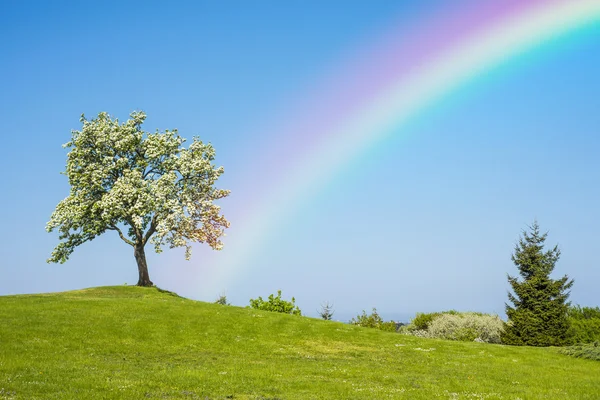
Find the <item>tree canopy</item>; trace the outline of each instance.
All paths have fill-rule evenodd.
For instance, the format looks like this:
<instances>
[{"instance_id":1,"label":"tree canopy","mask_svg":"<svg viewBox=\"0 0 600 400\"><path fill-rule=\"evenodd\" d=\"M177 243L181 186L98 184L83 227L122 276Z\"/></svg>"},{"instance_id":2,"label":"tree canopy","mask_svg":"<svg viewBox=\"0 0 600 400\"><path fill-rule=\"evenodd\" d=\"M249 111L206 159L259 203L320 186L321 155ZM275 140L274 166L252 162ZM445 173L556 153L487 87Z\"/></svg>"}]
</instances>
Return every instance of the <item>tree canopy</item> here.
<instances>
[{"instance_id":1,"label":"tree canopy","mask_svg":"<svg viewBox=\"0 0 600 400\"><path fill-rule=\"evenodd\" d=\"M191 257L191 242L206 243L216 251L222 248L221 238L229 224L214 201L228 196L230 192L214 186L224 169L214 165L215 149L195 136L188 148L181 147L185 141L175 129L152 133L141 130L147 114L134 111L126 122L122 123L103 112L94 119L88 120L82 115L82 130L72 132L71 140L62 146L69 149L65 174L68 178L71 187L69 196L59 202L46 227L49 232L58 230L60 241L47 261L64 263L78 246L93 239L109 230L115 231L124 242L133 247L139 274L138 286L152 285L148 275L144 246L150 241L158 254L165 244L171 248L184 247L186 260Z\"/></svg>"}]
</instances>

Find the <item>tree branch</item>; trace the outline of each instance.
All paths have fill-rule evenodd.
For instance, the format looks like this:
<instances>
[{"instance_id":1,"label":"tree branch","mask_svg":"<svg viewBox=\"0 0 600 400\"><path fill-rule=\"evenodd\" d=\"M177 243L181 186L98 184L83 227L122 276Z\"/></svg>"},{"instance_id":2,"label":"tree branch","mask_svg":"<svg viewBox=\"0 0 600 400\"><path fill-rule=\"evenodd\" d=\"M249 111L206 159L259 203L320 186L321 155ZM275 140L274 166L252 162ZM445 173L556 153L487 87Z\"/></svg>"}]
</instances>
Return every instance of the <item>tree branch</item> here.
<instances>
[{"instance_id":1,"label":"tree branch","mask_svg":"<svg viewBox=\"0 0 600 400\"><path fill-rule=\"evenodd\" d=\"M155 214L152 219L151 224L149 229L144 236L143 241L143 245L145 246L150 237L156 232L157 222L157 215Z\"/></svg>"},{"instance_id":2,"label":"tree branch","mask_svg":"<svg viewBox=\"0 0 600 400\"><path fill-rule=\"evenodd\" d=\"M142 177L144 179L145 179L151 174L158 174L161 172L153 168L151 168L145 172L144 173Z\"/></svg>"},{"instance_id":3,"label":"tree branch","mask_svg":"<svg viewBox=\"0 0 600 400\"><path fill-rule=\"evenodd\" d=\"M135 243L125 237L121 230L116 226L114 225L110 225L108 228L108 229L117 231L121 239L131 246L135 246Z\"/></svg>"},{"instance_id":4,"label":"tree branch","mask_svg":"<svg viewBox=\"0 0 600 400\"><path fill-rule=\"evenodd\" d=\"M130 225L132 231L135 236L135 243L131 245L135 246L141 243L143 243L143 235L140 229L136 226L131 218L131 216L124 218L126 222Z\"/></svg>"}]
</instances>

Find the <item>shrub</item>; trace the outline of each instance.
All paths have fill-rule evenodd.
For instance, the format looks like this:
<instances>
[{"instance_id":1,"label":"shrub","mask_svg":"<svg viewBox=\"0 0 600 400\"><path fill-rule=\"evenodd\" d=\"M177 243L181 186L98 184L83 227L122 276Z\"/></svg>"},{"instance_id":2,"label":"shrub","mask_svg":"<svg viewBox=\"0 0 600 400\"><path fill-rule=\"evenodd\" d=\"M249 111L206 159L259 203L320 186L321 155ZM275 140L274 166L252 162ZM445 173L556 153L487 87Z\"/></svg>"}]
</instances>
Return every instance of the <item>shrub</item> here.
<instances>
[{"instance_id":1,"label":"shrub","mask_svg":"<svg viewBox=\"0 0 600 400\"><path fill-rule=\"evenodd\" d=\"M351 320L350 323L351 324L363 327L366 327L378 329L385 331L395 332L397 326L396 322L392 321L385 322L378 314L376 308L372 308L372 315L367 315L364 309L361 314Z\"/></svg>"},{"instance_id":2,"label":"shrub","mask_svg":"<svg viewBox=\"0 0 600 400\"><path fill-rule=\"evenodd\" d=\"M452 314L454 315L459 313L454 310L449 310L449 311L429 313L417 313L415 317L411 321L411 322L407 327L407 329L414 330L425 330L425 331L429 328L429 324L437 317L443 314Z\"/></svg>"},{"instance_id":3,"label":"shrub","mask_svg":"<svg viewBox=\"0 0 600 400\"><path fill-rule=\"evenodd\" d=\"M301 315L301 311L298 306L295 305L295 299L296 298L292 297L291 302L281 299L281 290L279 290L276 298L273 294L269 295L269 296L267 301L263 300L259 295L258 299L250 299L250 306L255 309L282 313L296 315Z\"/></svg>"},{"instance_id":4,"label":"shrub","mask_svg":"<svg viewBox=\"0 0 600 400\"><path fill-rule=\"evenodd\" d=\"M570 322L570 333L573 343L592 343L600 340L600 307L595 307L593 308L589 307L571 306L568 310L567 315Z\"/></svg>"},{"instance_id":5,"label":"shrub","mask_svg":"<svg viewBox=\"0 0 600 400\"><path fill-rule=\"evenodd\" d=\"M583 320L586 319L600 319L600 307L582 307L578 305L570 306L567 311L567 316L571 319Z\"/></svg>"},{"instance_id":6,"label":"shrub","mask_svg":"<svg viewBox=\"0 0 600 400\"><path fill-rule=\"evenodd\" d=\"M577 319L571 320L570 327L570 333L572 336L572 342L581 344L588 343L592 343L600 340L600 318L596 318L592 319Z\"/></svg>"},{"instance_id":7,"label":"shrub","mask_svg":"<svg viewBox=\"0 0 600 400\"><path fill-rule=\"evenodd\" d=\"M443 314L433 319L429 325L428 333L430 337L453 340L464 341L472 341L476 340L488 343L501 343L501 335L504 330L504 323L498 316L481 314L477 313L467 312L466 313L448 314Z\"/></svg>"},{"instance_id":8,"label":"shrub","mask_svg":"<svg viewBox=\"0 0 600 400\"><path fill-rule=\"evenodd\" d=\"M475 341L489 343L501 343L501 335L504 330L504 323L498 316L474 312L470 312L460 313L453 310L451 311L425 314L420 313L412 320L410 324L402 328L402 333L420 337L464 341Z\"/></svg>"}]
</instances>

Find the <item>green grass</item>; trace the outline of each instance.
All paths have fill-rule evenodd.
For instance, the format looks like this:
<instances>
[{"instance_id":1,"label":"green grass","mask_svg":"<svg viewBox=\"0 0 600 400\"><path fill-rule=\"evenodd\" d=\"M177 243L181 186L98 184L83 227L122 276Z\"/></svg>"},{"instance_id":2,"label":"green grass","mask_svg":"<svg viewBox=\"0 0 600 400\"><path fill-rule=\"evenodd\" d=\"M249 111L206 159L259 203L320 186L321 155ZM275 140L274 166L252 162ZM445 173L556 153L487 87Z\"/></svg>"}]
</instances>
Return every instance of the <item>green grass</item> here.
<instances>
[{"instance_id":1,"label":"green grass","mask_svg":"<svg viewBox=\"0 0 600 400\"><path fill-rule=\"evenodd\" d=\"M0 399L353 399L597 399L600 393L600 362L567 357L554 348L529 348L424 339L334 322L192 301L154 288L123 287L98 288L62 293L0 297Z\"/></svg>"}]
</instances>

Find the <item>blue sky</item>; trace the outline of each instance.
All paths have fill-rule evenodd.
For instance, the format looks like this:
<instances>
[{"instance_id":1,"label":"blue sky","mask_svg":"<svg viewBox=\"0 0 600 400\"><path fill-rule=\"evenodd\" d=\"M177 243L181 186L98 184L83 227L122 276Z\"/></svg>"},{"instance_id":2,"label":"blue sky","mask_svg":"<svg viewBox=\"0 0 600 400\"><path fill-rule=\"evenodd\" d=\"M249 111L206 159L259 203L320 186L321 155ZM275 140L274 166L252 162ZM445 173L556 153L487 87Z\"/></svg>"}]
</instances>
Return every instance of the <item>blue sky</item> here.
<instances>
[{"instance_id":1,"label":"blue sky","mask_svg":"<svg viewBox=\"0 0 600 400\"><path fill-rule=\"evenodd\" d=\"M321 191L295 208L227 286L207 288L201 285L208 258L219 257L198 246L190 263L179 250L149 256L151 278L156 284L189 297L211 301L222 292L236 305L247 305L250 298L283 290L284 297L293 295L305 313L313 316L323 300L333 302L339 319L345 320L374 306L387 318L406 319L415 312L450 309L503 313L508 288L506 273L517 274L510 257L521 230L537 218L543 230L550 230L548 244L560 244L563 254L555 273L575 278L571 301L584 305L599 305L597 248L600 192L600 99L600 29L592 27L525 55L458 90L387 139L366 150ZM232 190L230 203L222 202L225 213L243 205L244 192L236 178L272 138L262 135L261 127L274 120L348 56L366 45L393 22L408 22L441 6L439 1L413 2L275 2L208 1L167 3L139 2L112 3L7 1L0 3L0 108L4 147L0 163L3 173L1 218L4 228L0 234L0 294L43 292L113 284L136 283L137 273L131 248L109 233L79 248L65 265L44 263L58 239L43 228L56 204L69 193L66 178L61 175L67 155L62 148L84 112L89 118L104 110L124 120L133 109L148 112L145 130L178 128L182 137L198 136L216 146L218 163L226 167L221 186Z\"/></svg>"}]
</instances>

